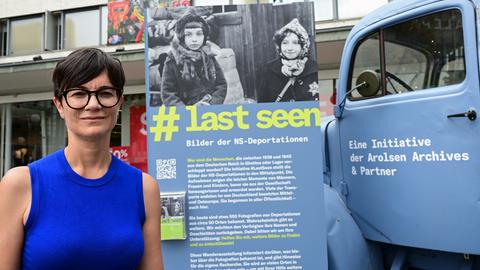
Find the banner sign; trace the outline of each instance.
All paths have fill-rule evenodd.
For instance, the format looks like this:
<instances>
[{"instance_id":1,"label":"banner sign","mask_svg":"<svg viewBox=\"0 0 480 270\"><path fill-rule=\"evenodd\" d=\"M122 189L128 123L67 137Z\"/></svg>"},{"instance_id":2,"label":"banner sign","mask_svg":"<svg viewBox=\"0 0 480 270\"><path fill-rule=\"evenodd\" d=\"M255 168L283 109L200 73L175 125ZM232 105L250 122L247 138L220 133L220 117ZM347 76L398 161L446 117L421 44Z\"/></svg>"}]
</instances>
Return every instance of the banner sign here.
<instances>
[{"instance_id":1,"label":"banner sign","mask_svg":"<svg viewBox=\"0 0 480 270\"><path fill-rule=\"evenodd\" d=\"M108 34L107 45L115 45L135 43L140 43L144 41L143 31L144 27L144 9L151 7L160 7L165 8L169 7L190 6L190 0L148 0L144 1L130 0L108 0Z\"/></svg>"},{"instance_id":2,"label":"banner sign","mask_svg":"<svg viewBox=\"0 0 480 270\"><path fill-rule=\"evenodd\" d=\"M149 173L157 179L161 190L165 214L181 209L184 228L177 221L161 239L176 239L163 242L165 269L327 269L326 237L324 212L322 144L317 76L313 35L313 4L304 2L285 5L240 5L217 11L212 7L194 7L172 11L172 19L149 16L161 13L158 9L150 9L147 15L148 25L163 28L164 37L171 35L170 44L146 41L149 45L147 61L147 135ZM163 223L162 230L171 225ZM182 228L186 234L183 240Z\"/></svg>"}]
</instances>

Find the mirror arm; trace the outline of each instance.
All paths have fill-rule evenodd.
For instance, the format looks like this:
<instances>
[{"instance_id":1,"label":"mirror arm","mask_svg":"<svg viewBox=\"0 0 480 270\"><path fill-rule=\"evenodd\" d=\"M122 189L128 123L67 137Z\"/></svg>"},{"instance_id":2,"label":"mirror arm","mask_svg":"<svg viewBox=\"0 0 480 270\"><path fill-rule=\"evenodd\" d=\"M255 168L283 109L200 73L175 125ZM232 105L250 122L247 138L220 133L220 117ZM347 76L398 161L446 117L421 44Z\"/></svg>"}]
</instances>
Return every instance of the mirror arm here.
<instances>
[{"instance_id":1,"label":"mirror arm","mask_svg":"<svg viewBox=\"0 0 480 270\"><path fill-rule=\"evenodd\" d=\"M345 105L348 95L352 93L355 90L363 86L368 87L367 83L368 82L364 81L363 82L357 85L353 88L350 90L346 92L341 101L341 102L334 106L334 116L339 119L342 118Z\"/></svg>"}]
</instances>

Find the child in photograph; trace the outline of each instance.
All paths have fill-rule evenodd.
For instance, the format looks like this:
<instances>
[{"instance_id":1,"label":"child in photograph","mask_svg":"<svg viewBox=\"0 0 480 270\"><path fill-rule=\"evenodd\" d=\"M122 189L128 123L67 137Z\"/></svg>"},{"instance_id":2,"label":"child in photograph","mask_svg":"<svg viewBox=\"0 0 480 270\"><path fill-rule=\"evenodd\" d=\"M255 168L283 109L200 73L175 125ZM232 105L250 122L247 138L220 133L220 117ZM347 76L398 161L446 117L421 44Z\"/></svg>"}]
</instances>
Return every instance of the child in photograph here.
<instances>
[{"instance_id":1,"label":"child in photograph","mask_svg":"<svg viewBox=\"0 0 480 270\"><path fill-rule=\"evenodd\" d=\"M172 47L165 61L162 75L161 94L163 105L168 106L201 105L223 104L227 90L227 84L222 70L212 52L208 39L210 31L208 23L200 16L196 14L194 8L189 8L186 13L176 21L175 31L176 37L172 42Z\"/></svg>"},{"instance_id":2,"label":"child in photograph","mask_svg":"<svg viewBox=\"0 0 480 270\"><path fill-rule=\"evenodd\" d=\"M298 19L295 18L275 33L273 38L277 52L279 58L267 63L262 82L258 95L258 102L278 102L299 101L318 100L319 93L317 79L317 63L313 60L309 59L309 52L310 42L308 34L303 26L299 23Z\"/></svg>"}]
</instances>

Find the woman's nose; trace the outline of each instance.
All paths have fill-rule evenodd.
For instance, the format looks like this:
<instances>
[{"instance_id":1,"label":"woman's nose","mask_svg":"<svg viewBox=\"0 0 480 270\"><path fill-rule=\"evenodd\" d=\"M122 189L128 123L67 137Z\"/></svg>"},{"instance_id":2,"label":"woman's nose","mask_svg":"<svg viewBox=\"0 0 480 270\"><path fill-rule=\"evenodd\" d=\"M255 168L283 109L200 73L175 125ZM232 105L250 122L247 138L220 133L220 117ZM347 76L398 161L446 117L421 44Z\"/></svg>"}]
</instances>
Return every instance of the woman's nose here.
<instances>
[{"instance_id":1,"label":"woman's nose","mask_svg":"<svg viewBox=\"0 0 480 270\"><path fill-rule=\"evenodd\" d=\"M85 108L89 108L91 109L96 108L100 108L102 107L98 101L96 95L93 93L89 93L90 97L88 102Z\"/></svg>"}]
</instances>

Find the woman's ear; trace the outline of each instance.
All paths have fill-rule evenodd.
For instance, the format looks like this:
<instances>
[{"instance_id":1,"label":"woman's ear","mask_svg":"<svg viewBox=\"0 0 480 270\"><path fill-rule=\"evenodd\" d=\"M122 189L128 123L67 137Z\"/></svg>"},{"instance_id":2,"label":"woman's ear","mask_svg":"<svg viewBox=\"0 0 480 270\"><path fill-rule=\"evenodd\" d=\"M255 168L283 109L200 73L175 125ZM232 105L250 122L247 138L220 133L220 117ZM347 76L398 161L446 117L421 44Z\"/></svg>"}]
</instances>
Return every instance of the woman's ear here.
<instances>
[{"instance_id":1,"label":"woman's ear","mask_svg":"<svg viewBox=\"0 0 480 270\"><path fill-rule=\"evenodd\" d=\"M123 104L125 100L125 96L123 94L120 98L119 105L121 106L119 106L120 108Z\"/></svg>"},{"instance_id":2,"label":"woman's ear","mask_svg":"<svg viewBox=\"0 0 480 270\"><path fill-rule=\"evenodd\" d=\"M57 97L53 97L53 100L52 100L54 104L57 109L57 111L58 111L61 118L64 119L64 108L62 102Z\"/></svg>"}]
</instances>

